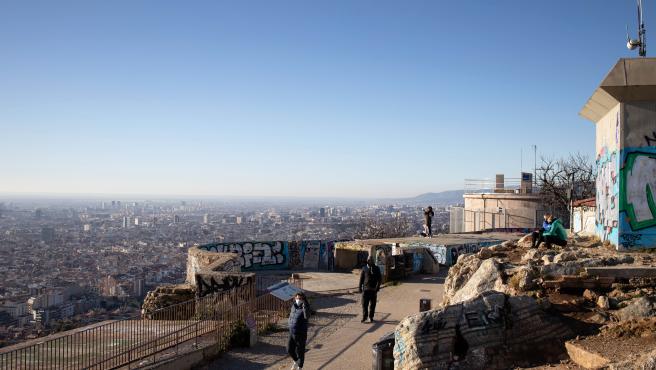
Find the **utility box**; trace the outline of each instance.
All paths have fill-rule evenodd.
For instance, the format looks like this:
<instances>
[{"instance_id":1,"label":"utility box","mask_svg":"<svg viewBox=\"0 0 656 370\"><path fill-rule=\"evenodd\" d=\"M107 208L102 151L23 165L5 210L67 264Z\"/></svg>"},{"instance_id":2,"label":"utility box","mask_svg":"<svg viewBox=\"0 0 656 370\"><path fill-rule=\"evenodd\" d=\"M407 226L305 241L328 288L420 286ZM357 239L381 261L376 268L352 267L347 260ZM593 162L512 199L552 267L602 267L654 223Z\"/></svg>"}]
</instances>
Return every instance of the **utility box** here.
<instances>
[{"instance_id":1,"label":"utility box","mask_svg":"<svg viewBox=\"0 0 656 370\"><path fill-rule=\"evenodd\" d=\"M372 370L394 370L394 363L393 350L395 343L394 331L384 334L380 340L372 345L373 359Z\"/></svg>"},{"instance_id":2,"label":"utility box","mask_svg":"<svg viewBox=\"0 0 656 370\"><path fill-rule=\"evenodd\" d=\"M420 301L419 310L420 312L424 312L430 310L431 308L431 299L427 298L421 298Z\"/></svg>"}]
</instances>

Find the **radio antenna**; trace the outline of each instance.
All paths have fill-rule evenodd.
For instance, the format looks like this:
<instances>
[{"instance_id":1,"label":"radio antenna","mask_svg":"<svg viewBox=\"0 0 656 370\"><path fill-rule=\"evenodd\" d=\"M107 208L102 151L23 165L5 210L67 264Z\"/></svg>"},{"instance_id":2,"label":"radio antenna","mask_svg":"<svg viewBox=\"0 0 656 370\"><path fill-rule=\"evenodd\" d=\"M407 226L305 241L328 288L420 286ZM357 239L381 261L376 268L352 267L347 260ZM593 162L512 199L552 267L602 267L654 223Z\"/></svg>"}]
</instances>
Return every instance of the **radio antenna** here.
<instances>
[{"instance_id":1,"label":"radio antenna","mask_svg":"<svg viewBox=\"0 0 656 370\"><path fill-rule=\"evenodd\" d=\"M631 39L628 32L628 25L627 28L627 49L632 50L639 48L639 55L645 58L646 54L646 34L644 21L643 16L642 0L637 0L637 4L638 28L638 39Z\"/></svg>"}]
</instances>

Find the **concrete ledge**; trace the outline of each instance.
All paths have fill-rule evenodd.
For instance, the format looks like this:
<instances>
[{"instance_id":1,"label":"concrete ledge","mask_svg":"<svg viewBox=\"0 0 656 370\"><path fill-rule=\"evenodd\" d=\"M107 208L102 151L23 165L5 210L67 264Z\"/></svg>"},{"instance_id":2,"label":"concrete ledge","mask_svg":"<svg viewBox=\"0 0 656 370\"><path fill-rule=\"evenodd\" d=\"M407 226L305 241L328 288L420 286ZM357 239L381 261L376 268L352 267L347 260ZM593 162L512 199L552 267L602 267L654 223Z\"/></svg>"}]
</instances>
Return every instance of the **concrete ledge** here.
<instances>
[{"instance_id":1,"label":"concrete ledge","mask_svg":"<svg viewBox=\"0 0 656 370\"><path fill-rule=\"evenodd\" d=\"M603 368L608 365L610 361L604 357L598 354L591 352L580 346L575 343L569 341L565 343L566 349L572 361L578 365L587 369L599 369Z\"/></svg>"},{"instance_id":2,"label":"concrete ledge","mask_svg":"<svg viewBox=\"0 0 656 370\"><path fill-rule=\"evenodd\" d=\"M586 267L585 270L588 275L592 275L600 277L610 277L624 279L647 277L656 277L656 267L630 266L609 266L605 267Z\"/></svg>"},{"instance_id":3,"label":"concrete ledge","mask_svg":"<svg viewBox=\"0 0 656 370\"><path fill-rule=\"evenodd\" d=\"M147 369L168 370L172 370L191 369L205 362L213 359L220 355L221 351L218 344L212 344L212 345L179 355L179 356L161 363L156 364L146 367Z\"/></svg>"}]
</instances>

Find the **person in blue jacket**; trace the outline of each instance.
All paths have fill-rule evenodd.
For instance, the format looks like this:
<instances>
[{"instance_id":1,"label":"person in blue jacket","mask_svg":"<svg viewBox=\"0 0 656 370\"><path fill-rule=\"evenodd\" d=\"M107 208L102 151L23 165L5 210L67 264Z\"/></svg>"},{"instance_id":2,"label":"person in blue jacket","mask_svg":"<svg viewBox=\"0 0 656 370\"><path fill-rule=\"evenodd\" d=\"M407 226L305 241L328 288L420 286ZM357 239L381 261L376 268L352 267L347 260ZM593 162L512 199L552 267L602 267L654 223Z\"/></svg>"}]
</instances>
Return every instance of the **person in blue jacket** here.
<instances>
[{"instance_id":1,"label":"person in blue jacket","mask_svg":"<svg viewBox=\"0 0 656 370\"><path fill-rule=\"evenodd\" d=\"M543 232L539 240L538 241L537 246L541 242L545 242L550 249L552 243L553 244L565 247L567 244L567 240L568 236L566 231L561 222L560 219L549 216L548 221L550 225L549 229Z\"/></svg>"},{"instance_id":2,"label":"person in blue jacket","mask_svg":"<svg viewBox=\"0 0 656 370\"><path fill-rule=\"evenodd\" d=\"M548 220L552 215L549 213L547 213L543 215L543 223L542 228L532 233L532 248L536 248L542 240L542 236L544 232L549 230L551 226L551 225L548 221Z\"/></svg>"},{"instance_id":3,"label":"person in blue jacket","mask_svg":"<svg viewBox=\"0 0 656 370\"><path fill-rule=\"evenodd\" d=\"M293 370L303 368L308 328L308 319L311 311L305 295L299 292L294 297L294 301L292 305L288 321L289 325L289 336L287 348L288 353L292 358L294 362L291 368Z\"/></svg>"}]
</instances>

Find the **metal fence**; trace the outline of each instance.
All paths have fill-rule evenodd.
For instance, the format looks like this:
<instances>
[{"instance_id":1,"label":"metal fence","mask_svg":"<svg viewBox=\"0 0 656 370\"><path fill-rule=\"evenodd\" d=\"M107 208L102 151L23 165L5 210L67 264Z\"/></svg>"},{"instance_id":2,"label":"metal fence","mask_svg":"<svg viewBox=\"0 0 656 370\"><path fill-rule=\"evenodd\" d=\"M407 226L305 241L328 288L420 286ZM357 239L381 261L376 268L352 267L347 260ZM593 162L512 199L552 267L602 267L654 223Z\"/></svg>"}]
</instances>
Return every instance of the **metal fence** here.
<instances>
[{"instance_id":1,"label":"metal fence","mask_svg":"<svg viewBox=\"0 0 656 370\"><path fill-rule=\"evenodd\" d=\"M187 351L207 345L217 345L221 351L229 348L231 336L240 325L250 325L262 332L287 314L289 303L267 294L256 296L256 287L252 283L234 289L173 305L129 319L108 321L51 337L22 347L0 349L0 369L98 369L135 368L152 364L173 357L182 351ZM291 283L302 289L301 279L289 279Z\"/></svg>"}]
</instances>

